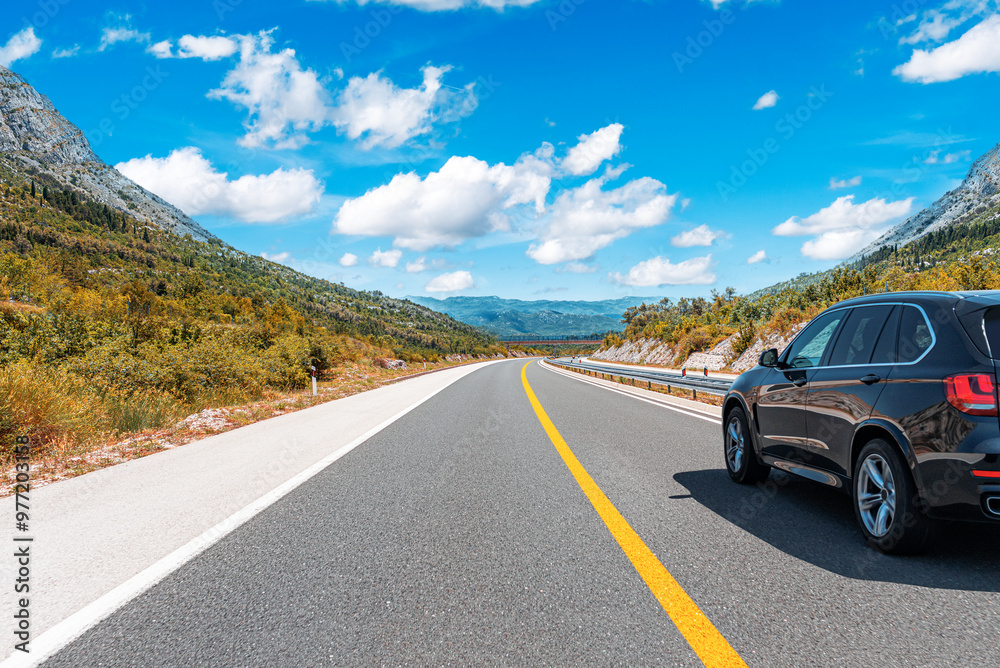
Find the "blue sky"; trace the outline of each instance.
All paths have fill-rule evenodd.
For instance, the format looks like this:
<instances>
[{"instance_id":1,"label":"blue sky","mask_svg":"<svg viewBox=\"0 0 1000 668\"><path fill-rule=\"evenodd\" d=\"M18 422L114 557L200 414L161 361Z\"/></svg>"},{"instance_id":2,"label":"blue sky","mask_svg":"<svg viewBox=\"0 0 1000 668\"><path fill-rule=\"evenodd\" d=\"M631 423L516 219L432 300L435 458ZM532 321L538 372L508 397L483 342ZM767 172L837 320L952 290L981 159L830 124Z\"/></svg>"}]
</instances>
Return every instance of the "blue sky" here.
<instances>
[{"instance_id":1,"label":"blue sky","mask_svg":"<svg viewBox=\"0 0 1000 668\"><path fill-rule=\"evenodd\" d=\"M995 1L975 0L817 3L791 0L370 0L289 1L231 0L161 3L38 0L8 2L0 57L82 128L101 158L178 206L230 244L313 275L396 296L498 295L511 298L602 299L628 295L694 296L733 285L741 293L834 265L959 183L975 158L1000 142L996 111L1000 106L1000 9Z\"/></svg>"}]
</instances>

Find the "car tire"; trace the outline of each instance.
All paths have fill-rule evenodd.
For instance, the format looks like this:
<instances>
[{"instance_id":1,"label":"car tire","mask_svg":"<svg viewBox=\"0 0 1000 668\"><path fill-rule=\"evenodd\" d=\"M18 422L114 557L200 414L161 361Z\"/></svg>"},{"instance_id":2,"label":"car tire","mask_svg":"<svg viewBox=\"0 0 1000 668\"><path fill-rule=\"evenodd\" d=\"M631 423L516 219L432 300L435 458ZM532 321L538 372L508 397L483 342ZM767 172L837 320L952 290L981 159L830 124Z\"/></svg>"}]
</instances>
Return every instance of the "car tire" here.
<instances>
[{"instance_id":1,"label":"car tire","mask_svg":"<svg viewBox=\"0 0 1000 668\"><path fill-rule=\"evenodd\" d=\"M765 481L770 473L770 468L759 461L755 452L745 412L741 407L735 407L728 414L726 418L726 427L724 433L724 456L727 470L732 480L740 484L753 484Z\"/></svg>"},{"instance_id":2,"label":"car tire","mask_svg":"<svg viewBox=\"0 0 1000 668\"><path fill-rule=\"evenodd\" d=\"M915 484L904 459L896 447L882 439L875 439L866 444L858 457L854 472L852 500L857 520L863 534L871 546L886 554L915 554L925 551L931 544L935 528L932 520L926 515Z\"/></svg>"}]
</instances>

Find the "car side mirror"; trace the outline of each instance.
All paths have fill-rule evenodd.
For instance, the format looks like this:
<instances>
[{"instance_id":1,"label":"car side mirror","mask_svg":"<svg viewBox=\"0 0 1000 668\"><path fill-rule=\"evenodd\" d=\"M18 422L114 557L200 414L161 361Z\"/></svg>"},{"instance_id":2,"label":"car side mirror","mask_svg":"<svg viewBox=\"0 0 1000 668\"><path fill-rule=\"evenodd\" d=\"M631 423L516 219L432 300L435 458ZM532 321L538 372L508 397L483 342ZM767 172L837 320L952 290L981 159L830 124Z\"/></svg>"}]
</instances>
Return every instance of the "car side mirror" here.
<instances>
[{"instance_id":1,"label":"car side mirror","mask_svg":"<svg viewBox=\"0 0 1000 668\"><path fill-rule=\"evenodd\" d=\"M772 348L762 352L759 359L759 364L764 367L774 368L778 366L778 358L779 354L777 348Z\"/></svg>"}]
</instances>

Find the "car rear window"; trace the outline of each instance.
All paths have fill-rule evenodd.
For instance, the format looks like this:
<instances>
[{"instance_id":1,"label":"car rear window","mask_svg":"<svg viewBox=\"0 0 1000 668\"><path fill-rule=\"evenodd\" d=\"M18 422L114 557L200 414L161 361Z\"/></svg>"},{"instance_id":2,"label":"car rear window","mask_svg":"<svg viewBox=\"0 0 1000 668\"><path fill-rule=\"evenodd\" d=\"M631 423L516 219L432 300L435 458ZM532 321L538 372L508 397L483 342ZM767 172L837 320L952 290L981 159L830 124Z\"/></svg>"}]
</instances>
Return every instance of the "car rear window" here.
<instances>
[{"instance_id":1,"label":"car rear window","mask_svg":"<svg viewBox=\"0 0 1000 668\"><path fill-rule=\"evenodd\" d=\"M830 356L828 364L832 366L869 364L876 342L893 309L892 305L874 305L854 308L841 330Z\"/></svg>"},{"instance_id":2,"label":"car rear window","mask_svg":"<svg viewBox=\"0 0 1000 668\"><path fill-rule=\"evenodd\" d=\"M933 334L927 321L922 312L914 306L906 305L902 311L899 324L899 334L897 352L897 362L902 363L912 362L920 358L926 350L930 348L933 342Z\"/></svg>"}]
</instances>

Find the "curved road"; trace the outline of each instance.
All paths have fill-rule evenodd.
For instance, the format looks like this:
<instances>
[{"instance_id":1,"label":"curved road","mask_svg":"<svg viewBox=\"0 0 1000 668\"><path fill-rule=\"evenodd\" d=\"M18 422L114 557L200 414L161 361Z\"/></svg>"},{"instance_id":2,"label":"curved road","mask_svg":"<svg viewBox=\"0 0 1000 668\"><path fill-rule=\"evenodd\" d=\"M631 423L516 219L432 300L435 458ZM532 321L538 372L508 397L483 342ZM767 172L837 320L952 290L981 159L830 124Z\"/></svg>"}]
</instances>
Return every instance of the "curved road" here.
<instances>
[{"instance_id":1,"label":"curved road","mask_svg":"<svg viewBox=\"0 0 1000 668\"><path fill-rule=\"evenodd\" d=\"M553 445L526 393L521 377L523 362L504 362L482 368L454 383L337 461L103 621L50 659L45 666L310 665L700 665L699 658L639 574ZM889 558L869 550L860 537L846 496L781 474L761 489L734 486L721 467L721 429L716 418L700 417L626 396L531 363L525 375L543 410L594 482L740 657L750 666L855 665L903 666L996 664L1000 651L1000 533L995 527L954 526L933 555L917 558Z\"/></svg>"}]
</instances>

